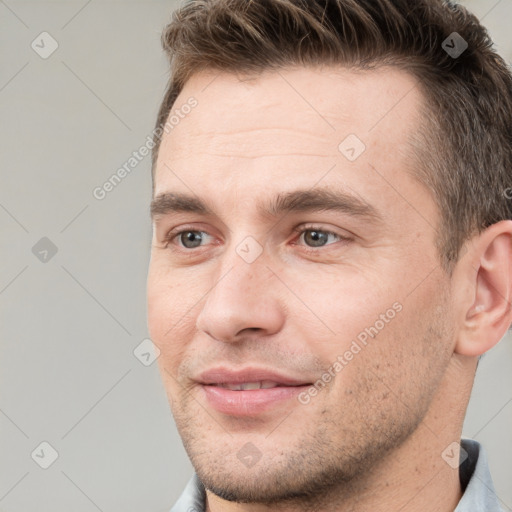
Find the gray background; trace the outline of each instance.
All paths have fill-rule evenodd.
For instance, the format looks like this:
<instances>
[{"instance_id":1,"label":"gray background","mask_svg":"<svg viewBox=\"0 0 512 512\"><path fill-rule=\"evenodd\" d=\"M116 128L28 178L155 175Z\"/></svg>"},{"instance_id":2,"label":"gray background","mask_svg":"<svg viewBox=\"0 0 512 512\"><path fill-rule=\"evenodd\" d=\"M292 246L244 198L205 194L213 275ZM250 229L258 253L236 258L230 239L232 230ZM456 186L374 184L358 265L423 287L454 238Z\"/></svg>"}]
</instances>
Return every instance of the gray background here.
<instances>
[{"instance_id":1,"label":"gray background","mask_svg":"<svg viewBox=\"0 0 512 512\"><path fill-rule=\"evenodd\" d=\"M9 512L167 511L193 472L176 432L156 365L144 366L132 351L147 337L145 283L151 233L148 212L151 188L149 155L102 201L93 198L92 190L105 182L140 147L151 132L167 78L167 65L160 49L160 33L176 4L172 1L32 1L0 0L0 138L1 148L0 227L1 260L0 271L0 511ZM463 434L481 441L487 450L496 487L505 510L512 510L512 342L507 337L481 361ZM489 28L500 51L510 63L512 56L512 35L508 29L512 15L511 0L465 1ZM57 50L44 60L31 47L31 42L45 30L58 42ZM40 442L48 442L60 455L48 469L42 469L34 460L42 461ZM58 250L41 262L31 250L45 236Z\"/></svg>"}]
</instances>

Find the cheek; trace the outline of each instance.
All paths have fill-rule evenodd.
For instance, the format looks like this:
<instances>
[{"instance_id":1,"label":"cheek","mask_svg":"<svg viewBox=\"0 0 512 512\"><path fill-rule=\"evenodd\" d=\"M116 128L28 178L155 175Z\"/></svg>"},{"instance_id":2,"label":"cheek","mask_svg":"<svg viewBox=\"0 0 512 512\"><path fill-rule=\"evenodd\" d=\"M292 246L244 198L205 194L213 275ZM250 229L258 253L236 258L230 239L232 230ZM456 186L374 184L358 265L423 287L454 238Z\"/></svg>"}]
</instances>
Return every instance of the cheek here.
<instances>
[{"instance_id":1,"label":"cheek","mask_svg":"<svg viewBox=\"0 0 512 512\"><path fill-rule=\"evenodd\" d=\"M416 373L424 378L429 362L439 356L440 347L435 345L435 338L444 334L436 319L439 299L439 283L434 276L411 294L407 283L420 282L421 278L412 278L410 270L398 272L396 268L381 273L350 271L337 268L329 276L324 273L309 273L307 280L302 275L296 280L294 288L301 290L301 299L309 308L302 311L303 305L295 300L296 316L300 331L307 339L308 349L316 355L330 372L341 376L336 386L365 387L362 382L360 386L355 383L371 377L370 370L394 388L405 385L408 379L416 380L416 376L407 375L407 364L415 369ZM385 385L382 390L384 395L387 389Z\"/></svg>"},{"instance_id":2,"label":"cheek","mask_svg":"<svg viewBox=\"0 0 512 512\"><path fill-rule=\"evenodd\" d=\"M370 327L364 326L361 332L366 344L359 343L360 336L353 337L361 349L348 365L344 376L347 384L363 390L371 390L368 401L372 401L384 410L390 407L413 411L423 411L428 404L443 375L444 370L450 358L450 332L444 316L448 313L448 307L443 297L439 297L438 286L416 290L415 294L402 296L395 304L401 306L391 315L384 309L374 316ZM378 320L388 317L388 322Z\"/></svg>"},{"instance_id":3,"label":"cheek","mask_svg":"<svg viewBox=\"0 0 512 512\"><path fill-rule=\"evenodd\" d=\"M341 337L337 347L331 347L331 365L336 361L340 364L331 371L335 374L332 390L327 401L333 404L333 410L337 408L335 404L343 403L345 410L349 410L361 422L373 423L377 417L382 419L394 414L406 417L414 411L424 408L428 400L425 384L429 385L429 381L438 377L429 373L428 361L424 356L421 346L426 341L420 338L421 333L415 332L419 339L413 339L407 334L410 326L410 320L406 317L412 313L404 308L383 326L377 314L370 324L363 317L358 319L361 326L354 329L359 334L349 337Z\"/></svg>"},{"instance_id":4,"label":"cheek","mask_svg":"<svg viewBox=\"0 0 512 512\"><path fill-rule=\"evenodd\" d=\"M385 330L400 314L395 310L401 306L392 307L397 301L397 294L388 292L391 287L352 269L337 268L327 274L323 271L309 273L307 279L303 276L296 276L293 288L301 291L299 297L301 301L293 300L289 306L295 310L294 316L301 324L301 331L308 334L309 339L319 356L335 357L348 349L352 341L358 339L371 339L371 333L376 333L375 325L377 321L377 331ZM384 315L383 320L380 315Z\"/></svg>"},{"instance_id":5,"label":"cheek","mask_svg":"<svg viewBox=\"0 0 512 512\"><path fill-rule=\"evenodd\" d=\"M150 270L147 283L147 316L148 328L151 339L160 346L161 342L169 324L169 300L173 294L166 292L166 287L164 284L164 280L159 277L154 270Z\"/></svg>"},{"instance_id":6,"label":"cheek","mask_svg":"<svg viewBox=\"0 0 512 512\"><path fill-rule=\"evenodd\" d=\"M197 316L203 304L202 298L207 291L200 289L200 283L204 281L198 274L193 275L188 271L173 269L172 272L155 266L148 272L147 291L147 315L148 329L151 339L158 347L160 351L159 364L174 376L177 376L177 369L185 354L189 344L197 332L196 323Z\"/></svg>"}]
</instances>

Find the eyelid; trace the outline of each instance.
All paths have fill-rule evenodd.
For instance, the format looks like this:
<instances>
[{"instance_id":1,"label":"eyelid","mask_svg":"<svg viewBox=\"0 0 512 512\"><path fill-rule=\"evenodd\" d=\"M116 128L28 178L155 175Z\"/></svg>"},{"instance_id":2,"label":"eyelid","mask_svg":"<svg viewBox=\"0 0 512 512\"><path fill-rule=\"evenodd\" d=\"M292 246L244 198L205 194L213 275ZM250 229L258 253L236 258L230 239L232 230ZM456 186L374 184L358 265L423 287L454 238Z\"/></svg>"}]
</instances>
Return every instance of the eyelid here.
<instances>
[{"instance_id":1,"label":"eyelid","mask_svg":"<svg viewBox=\"0 0 512 512\"><path fill-rule=\"evenodd\" d=\"M319 231L325 233L334 235L342 239L350 239L351 235L345 231L346 234L343 234L335 230L333 230L322 225L323 224L305 223L307 224L302 224L293 229L295 230L293 231L301 233L305 231Z\"/></svg>"}]
</instances>

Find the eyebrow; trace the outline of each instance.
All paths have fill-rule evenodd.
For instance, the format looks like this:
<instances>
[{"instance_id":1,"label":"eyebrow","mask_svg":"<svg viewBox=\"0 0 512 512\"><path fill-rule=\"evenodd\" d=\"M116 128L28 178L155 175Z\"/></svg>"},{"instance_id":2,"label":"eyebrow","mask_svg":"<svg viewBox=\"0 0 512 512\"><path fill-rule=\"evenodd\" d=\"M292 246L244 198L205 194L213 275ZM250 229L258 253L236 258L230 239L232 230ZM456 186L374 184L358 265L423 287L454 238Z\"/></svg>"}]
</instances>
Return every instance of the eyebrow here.
<instances>
[{"instance_id":1,"label":"eyebrow","mask_svg":"<svg viewBox=\"0 0 512 512\"><path fill-rule=\"evenodd\" d=\"M257 204L257 211L263 217L276 217L289 213L331 211L336 211L347 214L356 218L361 218L373 223L377 223L382 220L382 216L376 208L361 198L342 191L336 191L329 188L313 188L315 189L298 190L278 194L270 202ZM161 193L153 199L150 207L151 217L154 218L174 213L187 212L215 216L214 211L204 202L196 196L179 193Z\"/></svg>"}]
</instances>

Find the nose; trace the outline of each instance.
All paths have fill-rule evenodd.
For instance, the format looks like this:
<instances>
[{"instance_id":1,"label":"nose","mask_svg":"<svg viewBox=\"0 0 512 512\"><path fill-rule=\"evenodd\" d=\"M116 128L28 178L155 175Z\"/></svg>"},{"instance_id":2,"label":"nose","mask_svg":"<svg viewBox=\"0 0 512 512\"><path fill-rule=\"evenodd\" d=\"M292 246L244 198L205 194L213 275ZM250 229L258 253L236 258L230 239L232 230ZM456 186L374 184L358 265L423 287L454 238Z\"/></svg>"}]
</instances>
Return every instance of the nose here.
<instances>
[{"instance_id":1,"label":"nose","mask_svg":"<svg viewBox=\"0 0 512 512\"><path fill-rule=\"evenodd\" d=\"M272 270L268 266L263 253L259 258L251 263L244 261L234 250L230 257L222 262L221 269L204 301L203 306L196 320L196 325L198 330L207 334L213 339L227 343L237 342L247 338L264 337L274 334L282 328L285 316L283 305L279 298L279 285Z\"/></svg>"}]
</instances>

